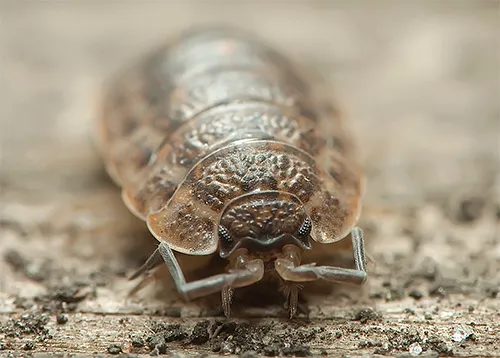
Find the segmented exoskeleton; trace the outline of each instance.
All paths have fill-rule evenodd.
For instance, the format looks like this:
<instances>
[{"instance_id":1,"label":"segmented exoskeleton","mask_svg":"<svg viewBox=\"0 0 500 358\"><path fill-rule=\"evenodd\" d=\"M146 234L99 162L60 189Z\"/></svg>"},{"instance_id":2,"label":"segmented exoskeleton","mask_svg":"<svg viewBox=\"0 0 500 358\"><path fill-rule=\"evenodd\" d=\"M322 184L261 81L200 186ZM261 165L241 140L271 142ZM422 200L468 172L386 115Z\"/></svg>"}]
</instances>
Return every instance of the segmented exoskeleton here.
<instances>
[{"instance_id":1,"label":"segmented exoskeleton","mask_svg":"<svg viewBox=\"0 0 500 358\"><path fill-rule=\"evenodd\" d=\"M166 263L180 293L188 300L222 290L223 307L228 316L233 289L252 284L262 279L266 265L272 264L285 285L289 285L291 315L296 312L297 290L293 283L320 279L361 284L366 278L362 231L356 225L360 212L363 187L362 174L355 157L351 140L325 86L315 84L294 64L260 40L244 32L224 29L205 29L187 32L151 53L116 77L106 92L99 124L99 144L109 174L122 189L123 200L135 215L146 222L150 231L160 243L158 249L134 277L158 264L160 258ZM338 241L351 233L356 270L302 263L302 254L312 248L313 244L330 244ZM231 271L192 282L186 282L173 251L193 255L210 255L216 253L230 261Z\"/></svg>"}]
</instances>

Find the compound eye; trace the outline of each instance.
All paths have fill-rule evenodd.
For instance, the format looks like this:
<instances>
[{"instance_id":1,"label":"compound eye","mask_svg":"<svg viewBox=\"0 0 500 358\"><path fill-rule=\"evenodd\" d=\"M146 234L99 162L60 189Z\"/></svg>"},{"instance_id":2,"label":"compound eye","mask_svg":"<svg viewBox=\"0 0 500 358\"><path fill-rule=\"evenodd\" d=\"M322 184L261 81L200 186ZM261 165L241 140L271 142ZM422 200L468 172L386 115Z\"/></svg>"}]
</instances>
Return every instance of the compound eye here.
<instances>
[{"instance_id":1,"label":"compound eye","mask_svg":"<svg viewBox=\"0 0 500 358\"><path fill-rule=\"evenodd\" d=\"M219 238L225 242L229 244L233 241L229 233L225 227L221 226L219 226Z\"/></svg>"},{"instance_id":2,"label":"compound eye","mask_svg":"<svg viewBox=\"0 0 500 358\"><path fill-rule=\"evenodd\" d=\"M310 219L308 218L306 218L301 227L298 231L297 234L297 236L301 237L305 237L309 235L311 231L312 227L312 223Z\"/></svg>"}]
</instances>

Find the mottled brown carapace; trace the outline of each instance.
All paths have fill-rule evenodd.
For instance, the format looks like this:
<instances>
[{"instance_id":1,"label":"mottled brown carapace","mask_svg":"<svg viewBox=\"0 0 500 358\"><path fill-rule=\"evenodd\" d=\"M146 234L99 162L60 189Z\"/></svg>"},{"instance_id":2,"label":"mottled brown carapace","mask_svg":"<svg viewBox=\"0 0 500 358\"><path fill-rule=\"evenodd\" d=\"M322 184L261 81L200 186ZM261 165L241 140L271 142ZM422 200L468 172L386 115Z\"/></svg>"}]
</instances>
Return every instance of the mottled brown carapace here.
<instances>
[{"instance_id":1,"label":"mottled brown carapace","mask_svg":"<svg viewBox=\"0 0 500 358\"><path fill-rule=\"evenodd\" d=\"M122 189L123 201L135 215L145 221L161 245L140 273L153 267L161 256L166 263L180 291L188 300L222 290L224 309L228 315L233 289L260 281L270 260L285 285L290 285L291 314L295 313L297 290L293 283L320 279L361 283L365 280L362 230L355 227L360 211L363 187L362 174L356 160L351 140L325 86L310 80L297 66L258 39L242 31L217 28L189 31L153 52L117 76L107 89L100 118L98 140L109 174ZM311 243L331 244L351 234L354 243L356 270L301 263L302 252L312 249ZM194 282L186 282L172 250L189 255L210 255L216 253L231 261L231 271Z\"/></svg>"}]
</instances>

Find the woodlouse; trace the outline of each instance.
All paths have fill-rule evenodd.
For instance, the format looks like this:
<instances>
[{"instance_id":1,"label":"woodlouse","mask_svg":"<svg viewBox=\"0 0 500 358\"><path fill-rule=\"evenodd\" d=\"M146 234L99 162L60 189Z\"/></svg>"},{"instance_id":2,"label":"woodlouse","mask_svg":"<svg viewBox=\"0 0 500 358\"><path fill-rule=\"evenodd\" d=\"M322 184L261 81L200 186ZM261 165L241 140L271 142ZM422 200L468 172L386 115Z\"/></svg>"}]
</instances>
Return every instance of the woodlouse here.
<instances>
[{"instance_id":1,"label":"woodlouse","mask_svg":"<svg viewBox=\"0 0 500 358\"><path fill-rule=\"evenodd\" d=\"M296 65L261 40L243 31L216 28L189 31L149 54L115 78L105 95L99 125L99 145L109 174L121 188L124 202L135 215L146 222L150 231L160 243L157 250L136 274L134 278L164 261L180 293L188 300L221 291L224 314L229 315L233 289L259 282L271 266L286 287L292 316L296 312L298 291L296 283L320 279L361 284L366 280L365 261L362 230L356 226L360 214L363 189L363 174L356 160L351 139L325 87L314 82ZM226 273L187 283L173 251L198 256L211 255L217 252L231 264ZM351 233L356 269L302 264L305 254L345 238Z\"/></svg>"}]
</instances>

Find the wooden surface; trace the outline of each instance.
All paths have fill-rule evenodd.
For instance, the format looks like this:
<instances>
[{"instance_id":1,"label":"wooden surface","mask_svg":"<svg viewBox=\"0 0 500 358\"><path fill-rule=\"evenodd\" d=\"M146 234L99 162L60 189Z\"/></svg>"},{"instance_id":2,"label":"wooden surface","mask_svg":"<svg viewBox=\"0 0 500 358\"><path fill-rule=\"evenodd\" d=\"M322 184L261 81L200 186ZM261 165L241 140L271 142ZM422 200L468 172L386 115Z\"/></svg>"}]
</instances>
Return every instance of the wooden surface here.
<instances>
[{"instance_id":1,"label":"wooden surface","mask_svg":"<svg viewBox=\"0 0 500 358\"><path fill-rule=\"evenodd\" d=\"M0 356L62 352L102 355L119 350L136 354L167 353L247 354L282 355L327 354L331 356L402 355L422 348L421 356L500 356L500 256L499 103L499 6L497 1L375 2L179 2L82 2L1 1L0 6L0 120L1 189L0 252ZM187 305L178 299L166 278L127 301L126 293L135 283L125 279L148 256L155 244L141 223L125 210L117 190L105 174L91 143L91 126L103 80L139 55L188 25L221 22L249 28L303 63L316 67L335 85L336 96L347 110L363 156L368 179L367 195L361 224L366 233L368 249L375 262L369 265L369 281L362 291L335 286L331 293L307 286L303 290L310 313L289 322L280 296L271 295L273 288L238 295L232 319L223 320L218 296Z\"/></svg>"}]
</instances>

